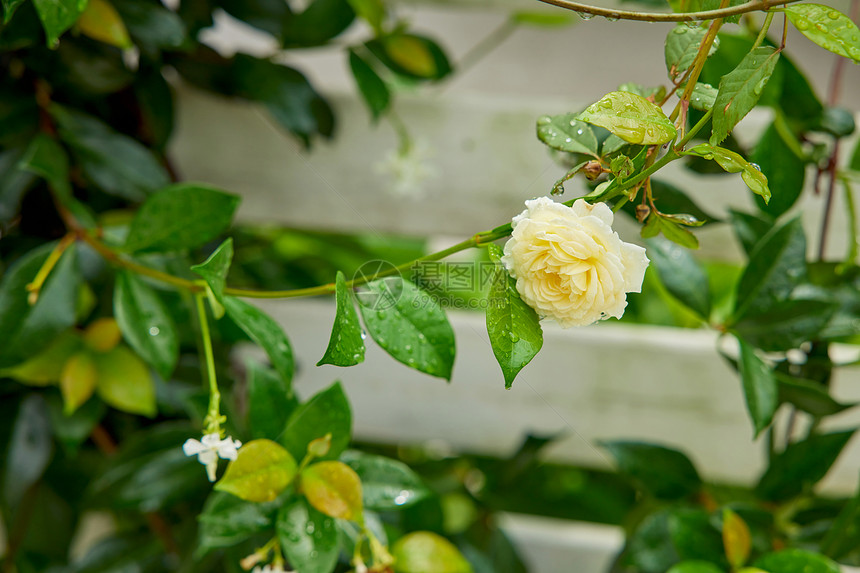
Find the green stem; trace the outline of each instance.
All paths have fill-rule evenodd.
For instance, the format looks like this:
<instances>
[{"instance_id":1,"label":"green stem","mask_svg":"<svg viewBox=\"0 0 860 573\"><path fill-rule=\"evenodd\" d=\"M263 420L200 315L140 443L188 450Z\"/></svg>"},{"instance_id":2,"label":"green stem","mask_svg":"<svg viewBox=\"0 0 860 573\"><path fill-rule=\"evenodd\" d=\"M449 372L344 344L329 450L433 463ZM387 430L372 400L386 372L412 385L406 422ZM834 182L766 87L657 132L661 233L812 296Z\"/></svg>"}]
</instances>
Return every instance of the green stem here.
<instances>
[{"instance_id":1,"label":"green stem","mask_svg":"<svg viewBox=\"0 0 860 573\"><path fill-rule=\"evenodd\" d=\"M627 20L657 22L693 22L711 20L743 14L756 11L763 11L773 6L786 5L800 0L755 0L736 6L705 11L681 13L666 13L640 12L609 9L575 2L568 0L539 0L539 1L583 14L588 14L605 17L614 20Z\"/></svg>"},{"instance_id":2,"label":"green stem","mask_svg":"<svg viewBox=\"0 0 860 573\"><path fill-rule=\"evenodd\" d=\"M220 409L220 393L217 382L211 336L204 301L205 295L199 293L194 296L196 304L202 339L205 367L210 393L210 399L208 411L204 424L206 428L205 434L219 433L221 420Z\"/></svg>"},{"instance_id":3,"label":"green stem","mask_svg":"<svg viewBox=\"0 0 860 573\"><path fill-rule=\"evenodd\" d=\"M760 46L766 37L766 35L774 17L775 12L768 10L765 20L753 45L750 50L750 51L754 50Z\"/></svg>"},{"instance_id":4,"label":"green stem","mask_svg":"<svg viewBox=\"0 0 860 573\"><path fill-rule=\"evenodd\" d=\"M855 263L858 253L858 229L856 217L856 209L853 195L853 191L848 178L840 178L844 189L844 197L848 220L848 251L843 264L838 267L837 270L846 270Z\"/></svg>"},{"instance_id":5,"label":"green stem","mask_svg":"<svg viewBox=\"0 0 860 573\"><path fill-rule=\"evenodd\" d=\"M678 113L683 109L681 130L686 123L686 113L690 98L715 40L718 32L723 22L723 18L716 18L712 22L706 35L700 45L690 71L687 77L687 83L678 103L669 118L674 120L678 117ZM728 6L730 0L721 0L720 8L724 8Z\"/></svg>"},{"instance_id":6,"label":"green stem","mask_svg":"<svg viewBox=\"0 0 860 573\"><path fill-rule=\"evenodd\" d=\"M29 293L28 300L29 305L33 305L37 302L40 291L51 272L69 246L74 243L75 237L75 233L67 233L59 242L51 252L34 278L33 281L26 285L26 289Z\"/></svg>"}]
</instances>

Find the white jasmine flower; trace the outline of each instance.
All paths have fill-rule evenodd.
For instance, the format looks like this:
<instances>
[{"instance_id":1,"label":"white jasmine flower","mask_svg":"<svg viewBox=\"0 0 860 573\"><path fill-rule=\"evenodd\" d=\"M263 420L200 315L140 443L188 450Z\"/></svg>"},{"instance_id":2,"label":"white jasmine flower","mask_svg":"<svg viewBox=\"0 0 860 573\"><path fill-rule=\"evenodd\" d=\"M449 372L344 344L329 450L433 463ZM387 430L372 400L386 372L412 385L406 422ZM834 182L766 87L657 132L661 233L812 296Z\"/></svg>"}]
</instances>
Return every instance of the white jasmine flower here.
<instances>
[{"instance_id":1,"label":"white jasmine flower","mask_svg":"<svg viewBox=\"0 0 860 573\"><path fill-rule=\"evenodd\" d=\"M623 242L612 229L613 213L605 203L589 204L580 198L570 207L542 197L525 202L527 209L513 219L513 232L504 249L502 260L511 276L517 280L516 287L522 299L542 316L554 319L564 328L587 325L610 316L620 318L627 304L626 292L640 292L644 274L649 262L642 247Z\"/></svg>"},{"instance_id":2,"label":"white jasmine flower","mask_svg":"<svg viewBox=\"0 0 860 573\"><path fill-rule=\"evenodd\" d=\"M268 564L263 566L257 566L253 569L252 573L295 573L295 572L284 569L283 565L279 564L275 565L271 564Z\"/></svg>"},{"instance_id":3,"label":"white jasmine flower","mask_svg":"<svg viewBox=\"0 0 860 573\"><path fill-rule=\"evenodd\" d=\"M206 465L207 474L210 481L214 482L216 477L217 461L219 457L223 459L235 460L238 454L237 449L242 446L240 440L233 440L229 435L226 439L221 439L219 433L211 433L203 436L202 440L188 439L183 445L183 451L188 456L198 456L198 461L202 464Z\"/></svg>"},{"instance_id":4,"label":"white jasmine flower","mask_svg":"<svg viewBox=\"0 0 860 573\"><path fill-rule=\"evenodd\" d=\"M394 194L405 196L416 196L421 194L423 182L438 175L438 170L428 161L433 154L430 148L422 142L410 144L407 150L393 150L381 161L374 165L374 170L380 174L392 176L393 182L390 188Z\"/></svg>"}]
</instances>

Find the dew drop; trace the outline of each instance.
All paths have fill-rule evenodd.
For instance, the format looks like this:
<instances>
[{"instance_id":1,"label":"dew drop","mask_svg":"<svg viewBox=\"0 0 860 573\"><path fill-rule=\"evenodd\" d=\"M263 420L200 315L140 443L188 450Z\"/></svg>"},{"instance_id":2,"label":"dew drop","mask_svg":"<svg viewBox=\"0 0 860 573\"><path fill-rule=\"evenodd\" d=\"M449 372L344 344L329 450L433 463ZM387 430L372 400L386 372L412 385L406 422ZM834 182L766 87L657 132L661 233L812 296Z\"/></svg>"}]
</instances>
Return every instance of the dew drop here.
<instances>
[{"instance_id":1,"label":"dew drop","mask_svg":"<svg viewBox=\"0 0 860 573\"><path fill-rule=\"evenodd\" d=\"M539 117L537 121L538 125L546 125L550 123L552 119L549 115L544 115Z\"/></svg>"},{"instance_id":2,"label":"dew drop","mask_svg":"<svg viewBox=\"0 0 860 573\"><path fill-rule=\"evenodd\" d=\"M832 11L828 13L828 17L833 20L837 20L841 16L840 12L836 11Z\"/></svg>"},{"instance_id":3,"label":"dew drop","mask_svg":"<svg viewBox=\"0 0 860 573\"><path fill-rule=\"evenodd\" d=\"M796 29L803 31L808 29L809 28L809 24L808 20L804 19L797 19L797 20L794 25L798 28Z\"/></svg>"},{"instance_id":4,"label":"dew drop","mask_svg":"<svg viewBox=\"0 0 860 573\"><path fill-rule=\"evenodd\" d=\"M578 129L576 133L579 135L582 135L584 133L582 129Z\"/></svg>"},{"instance_id":5,"label":"dew drop","mask_svg":"<svg viewBox=\"0 0 860 573\"><path fill-rule=\"evenodd\" d=\"M160 329L156 326L151 326L148 331L151 336L156 336L160 333Z\"/></svg>"},{"instance_id":6,"label":"dew drop","mask_svg":"<svg viewBox=\"0 0 860 573\"><path fill-rule=\"evenodd\" d=\"M606 20L610 22L615 22L619 20L619 17L617 16L608 16L607 15Z\"/></svg>"},{"instance_id":7,"label":"dew drop","mask_svg":"<svg viewBox=\"0 0 860 573\"><path fill-rule=\"evenodd\" d=\"M360 332L360 336L362 340L363 340L367 338L367 333L363 330Z\"/></svg>"},{"instance_id":8,"label":"dew drop","mask_svg":"<svg viewBox=\"0 0 860 573\"><path fill-rule=\"evenodd\" d=\"M684 22L685 26L689 29L695 29L701 26L699 22L694 20L689 20L691 21L686 21Z\"/></svg>"},{"instance_id":9,"label":"dew drop","mask_svg":"<svg viewBox=\"0 0 860 573\"><path fill-rule=\"evenodd\" d=\"M403 505L408 501L411 496L411 492L405 490L401 490L398 495L394 499L395 505Z\"/></svg>"},{"instance_id":10,"label":"dew drop","mask_svg":"<svg viewBox=\"0 0 860 573\"><path fill-rule=\"evenodd\" d=\"M305 530L309 535L313 534L315 530L315 524L312 522L308 522Z\"/></svg>"},{"instance_id":11,"label":"dew drop","mask_svg":"<svg viewBox=\"0 0 860 573\"><path fill-rule=\"evenodd\" d=\"M582 20L591 20L594 16L595 15L583 12L577 12L577 13Z\"/></svg>"},{"instance_id":12,"label":"dew drop","mask_svg":"<svg viewBox=\"0 0 860 573\"><path fill-rule=\"evenodd\" d=\"M761 166L755 163L750 163L750 166L757 170L757 171L761 172Z\"/></svg>"},{"instance_id":13,"label":"dew drop","mask_svg":"<svg viewBox=\"0 0 860 573\"><path fill-rule=\"evenodd\" d=\"M572 138L568 137L564 139L565 143L570 143L572 142Z\"/></svg>"},{"instance_id":14,"label":"dew drop","mask_svg":"<svg viewBox=\"0 0 860 573\"><path fill-rule=\"evenodd\" d=\"M412 350L412 346L408 344L404 347L406 351L410 351Z\"/></svg>"}]
</instances>

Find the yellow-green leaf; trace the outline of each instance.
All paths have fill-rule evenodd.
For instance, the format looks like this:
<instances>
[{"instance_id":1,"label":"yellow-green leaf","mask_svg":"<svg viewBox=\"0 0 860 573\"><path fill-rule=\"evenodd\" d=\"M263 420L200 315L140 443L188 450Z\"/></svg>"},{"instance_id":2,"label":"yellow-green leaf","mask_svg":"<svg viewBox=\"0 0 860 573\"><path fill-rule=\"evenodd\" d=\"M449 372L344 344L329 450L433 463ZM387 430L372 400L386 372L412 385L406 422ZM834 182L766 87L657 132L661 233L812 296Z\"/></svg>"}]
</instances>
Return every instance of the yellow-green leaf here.
<instances>
[{"instance_id":1,"label":"yellow-green leaf","mask_svg":"<svg viewBox=\"0 0 860 573\"><path fill-rule=\"evenodd\" d=\"M403 536L392 546L392 554L395 559L394 568L397 573L472 573L472 568L470 564L450 541L434 533L425 531L418 531Z\"/></svg>"},{"instance_id":2,"label":"yellow-green leaf","mask_svg":"<svg viewBox=\"0 0 860 573\"><path fill-rule=\"evenodd\" d=\"M62 334L43 351L26 361L11 368L0 369L0 375L10 377L29 385L42 386L53 384L59 381L64 366L67 360L81 348L81 340L70 332Z\"/></svg>"},{"instance_id":3,"label":"yellow-green leaf","mask_svg":"<svg viewBox=\"0 0 860 573\"><path fill-rule=\"evenodd\" d=\"M60 379L60 386L64 403L64 411L68 416L91 397L96 386L98 374L95 362L90 352L84 350L75 354L68 359L63 367Z\"/></svg>"},{"instance_id":4,"label":"yellow-green leaf","mask_svg":"<svg viewBox=\"0 0 860 573\"><path fill-rule=\"evenodd\" d=\"M111 350L119 344L122 335L117 322L113 317L105 317L93 321L85 330L83 336L85 342L90 349L99 352L107 352Z\"/></svg>"},{"instance_id":5,"label":"yellow-green leaf","mask_svg":"<svg viewBox=\"0 0 860 573\"><path fill-rule=\"evenodd\" d=\"M77 22L81 33L91 38L123 49L131 47L132 43L125 25L115 8L107 0L90 0Z\"/></svg>"},{"instance_id":6,"label":"yellow-green leaf","mask_svg":"<svg viewBox=\"0 0 860 573\"><path fill-rule=\"evenodd\" d=\"M741 173L741 178L749 188L767 203L771 196L767 178L757 165L748 162L738 153L707 143L702 143L682 153L684 155L693 155L717 162L728 173Z\"/></svg>"},{"instance_id":7,"label":"yellow-green leaf","mask_svg":"<svg viewBox=\"0 0 860 573\"><path fill-rule=\"evenodd\" d=\"M733 569L739 568L746 562L749 557L751 546L751 538L749 528L743 519L730 509L727 508L723 510L723 517L722 536L726 556Z\"/></svg>"},{"instance_id":8,"label":"yellow-green leaf","mask_svg":"<svg viewBox=\"0 0 860 573\"><path fill-rule=\"evenodd\" d=\"M331 517L361 522L363 509L362 500L362 492L360 479L354 470L342 462L336 461L323 461L307 467L301 474L301 489L311 505L319 511Z\"/></svg>"},{"instance_id":9,"label":"yellow-green leaf","mask_svg":"<svg viewBox=\"0 0 860 573\"><path fill-rule=\"evenodd\" d=\"M671 141L676 135L676 129L660 108L641 96L628 92L616 91L608 94L579 114L578 119L606 129L629 143L644 145L659 145Z\"/></svg>"},{"instance_id":10,"label":"yellow-green leaf","mask_svg":"<svg viewBox=\"0 0 860 573\"><path fill-rule=\"evenodd\" d=\"M793 25L806 37L820 46L836 54L852 59L856 62L860 62L860 30L850 18L832 7L818 4L799 4L794 6L786 7L785 11Z\"/></svg>"},{"instance_id":11,"label":"yellow-green leaf","mask_svg":"<svg viewBox=\"0 0 860 573\"><path fill-rule=\"evenodd\" d=\"M425 42L416 37L408 35L394 35L384 39L385 50L390 58L398 65L413 74L420 77L435 77L438 72L435 60Z\"/></svg>"},{"instance_id":12,"label":"yellow-green leaf","mask_svg":"<svg viewBox=\"0 0 860 573\"><path fill-rule=\"evenodd\" d=\"M295 460L286 449L271 440L259 439L247 443L239 450L237 459L231 462L221 480L216 484L215 489L227 492L247 501L266 502L274 500L289 484L295 476L297 469Z\"/></svg>"},{"instance_id":13,"label":"yellow-green leaf","mask_svg":"<svg viewBox=\"0 0 860 573\"><path fill-rule=\"evenodd\" d=\"M156 412L155 388L149 369L141 359L128 348L123 346L117 346L108 353L93 355L98 372L97 391L100 397L109 405L126 412L153 417Z\"/></svg>"}]
</instances>

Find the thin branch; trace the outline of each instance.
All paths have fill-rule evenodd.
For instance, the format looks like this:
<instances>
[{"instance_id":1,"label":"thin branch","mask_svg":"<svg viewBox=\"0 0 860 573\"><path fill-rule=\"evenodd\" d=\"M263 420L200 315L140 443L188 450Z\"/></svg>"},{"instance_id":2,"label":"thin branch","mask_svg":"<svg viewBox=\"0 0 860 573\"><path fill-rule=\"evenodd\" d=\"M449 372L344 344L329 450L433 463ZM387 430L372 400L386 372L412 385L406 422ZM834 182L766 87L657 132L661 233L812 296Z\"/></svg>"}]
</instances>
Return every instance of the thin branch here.
<instances>
[{"instance_id":1,"label":"thin branch","mask_svg":"<svg viewBox=\"0 0 860 573\"><path fill-rule=\"evenodd\" d=\"M610 9L586 4L582 4L568 0L537 0L542 2L583 14L589 14L604 17L611 20L626 20L656 22L691 22L711 20L719 18L724 18L756 11L762 11L775 6L783 5L799 1L800 0L755 0L736 6L713 10L695 12L679 13L639 12Z\"/></svg>"}]
</instances>

